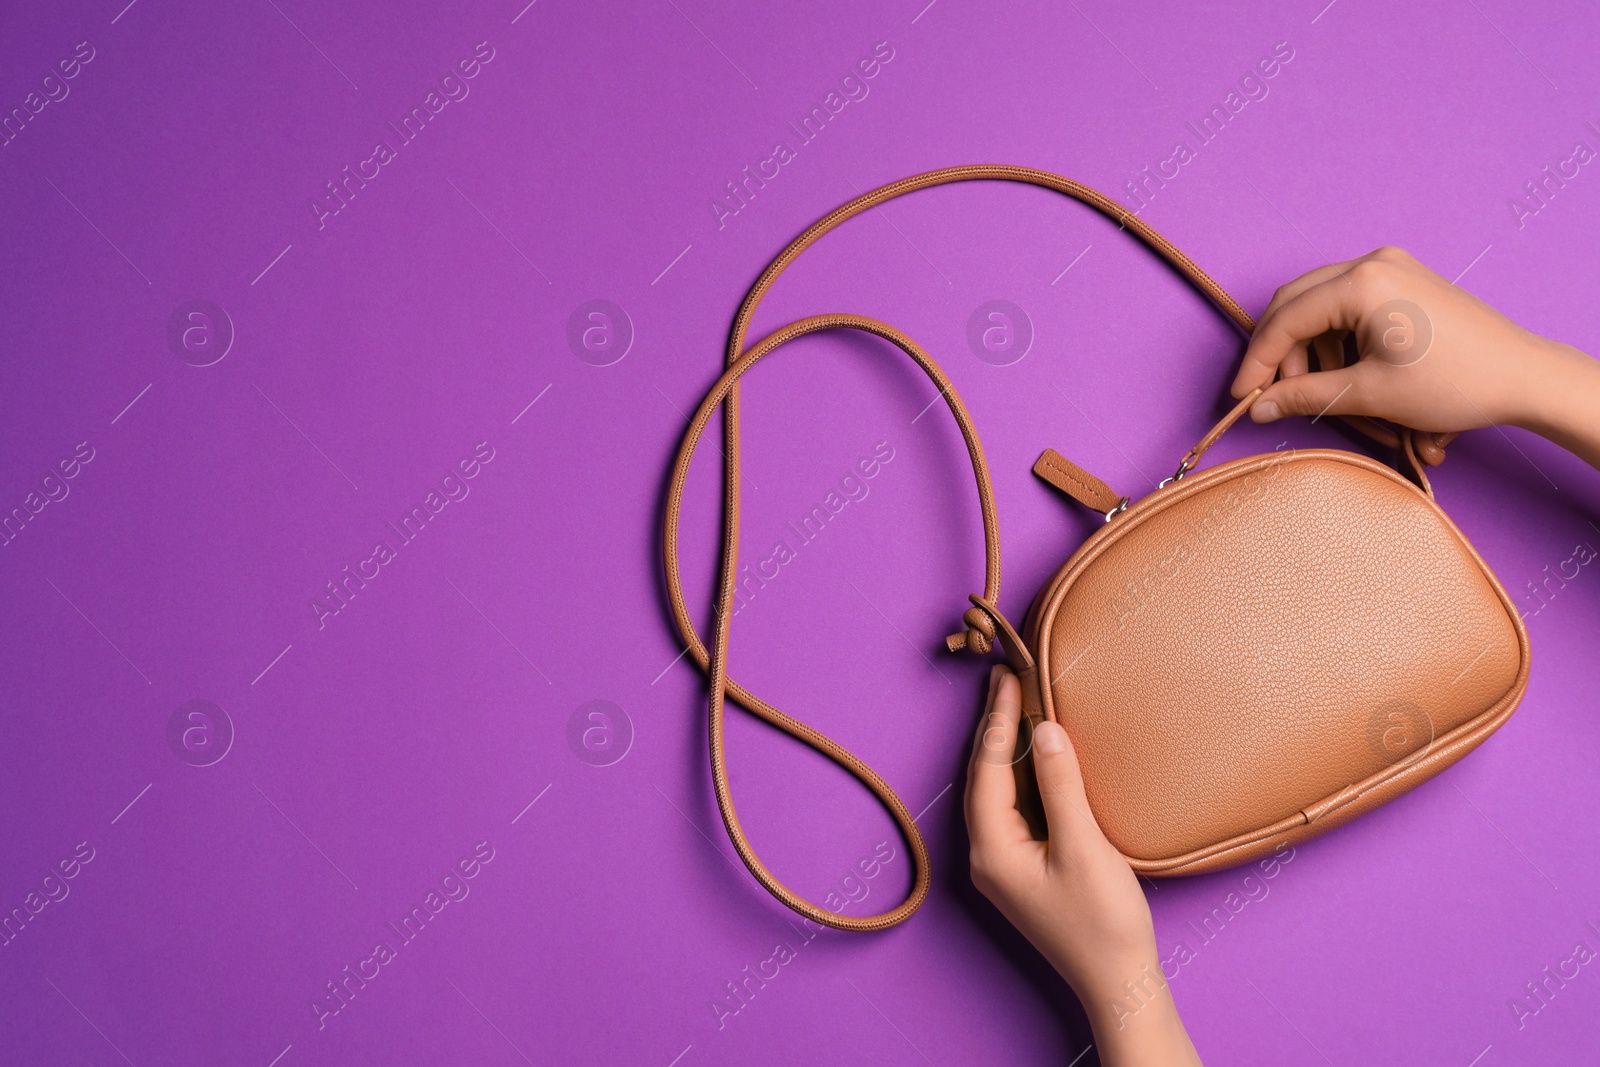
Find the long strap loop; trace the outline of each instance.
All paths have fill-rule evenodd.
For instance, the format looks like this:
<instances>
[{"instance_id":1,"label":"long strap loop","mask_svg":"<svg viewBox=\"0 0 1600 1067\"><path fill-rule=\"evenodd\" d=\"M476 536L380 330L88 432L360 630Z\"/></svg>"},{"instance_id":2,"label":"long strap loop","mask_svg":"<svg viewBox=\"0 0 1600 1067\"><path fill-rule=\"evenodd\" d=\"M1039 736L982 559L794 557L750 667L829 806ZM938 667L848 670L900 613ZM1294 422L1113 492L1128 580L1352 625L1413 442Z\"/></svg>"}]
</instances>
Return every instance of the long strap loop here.
<instances>
[{"instance_id":1,"label":"long strap loop","mask_svg":"<svg viewBox=\"0 0 1600 1067\"><path fill-rule=\"evenodd\" d=\"M817 922L845 930L876 931L901 922L919 907L930 886L930 869L927 848L909 810L893 789L864 762L836 742L750 693L727 676L727 654L737 575L739 516L738 478L734 477L724 516L725 528L712 648L709 655L686 617L677 553L683 491L693 454L714 412L734 395L739 379L757 362L789 341L818 331L843 328L859 330L884 338L911 357L935 384L961 429L973 468L983 519L986 555L993 563L986 576L985 601L991 605L999 593L999 529L988 468L972 419L940 367L910 339L886 324L859 315L818 315L787 325L757 344L724 372L697 409L679 450L668 492L664 534L668 583L673 607L690 652L708 673L710 684L709 741L716 799L725 827L742 861L768 891L791 909ZM728 787L724 746L724 710L727 697L824 754L868 786L890 813L910 847L914 868L913 888L907 898L893 910L872 916L851 916L825 910L793 892L760 862L742 829Z\"/></svg>"}]
</instances>

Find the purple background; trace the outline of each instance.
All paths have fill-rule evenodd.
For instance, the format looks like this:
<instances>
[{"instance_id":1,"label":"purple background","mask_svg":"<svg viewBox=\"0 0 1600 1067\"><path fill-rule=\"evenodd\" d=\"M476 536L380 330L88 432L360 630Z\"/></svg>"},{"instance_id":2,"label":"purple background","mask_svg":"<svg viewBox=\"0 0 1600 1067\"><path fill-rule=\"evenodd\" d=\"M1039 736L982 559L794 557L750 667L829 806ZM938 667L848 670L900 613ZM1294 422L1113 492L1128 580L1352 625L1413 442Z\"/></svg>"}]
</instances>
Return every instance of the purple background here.
<instances>
[{"instance_id":1,"label":"purple background","mask_svg":"<svg viewBox=\"0 0 1600 1067\"><path fill-rule=\"evenodd\" d=\"M9 113L83 40L95 56L0 152L6 333L0 376L0 514L10 514L81 441L95 456L1 551L0 915L20 907L80 841L95 853L0 953L0 1059L7 1063L508 1063L1067 1063L1090 1041L1071 993L968 885L958 784L986 665L938 651L981 579L981 529L958 435L913 367L863 338L811 337L762 368L745 390L745 554L753 562L881 440L895 459L736 619L732 674L866 757L922 815L936 867L933 894L914 920L886 934L803 937L733 859L708 788L702 683L668 625L658 556L662 484L687 415L716 374L736 301L782 243L859 190L957 162L1008 162L1057 170L1131 201L1123 184L1185 140L1198 151L1142 212L1254 311L1298 272L1394 242L1533 329L1595 352L1600 223L1591 164L1521 224L1510 202L1580 142L1600 148L1594 12L1584 5L1243 3L1199 10L1105 3L741 5L719 0L372 5L362 12L298 0L11 5L0 17L0 110ZM1591 963L1541 1007L1524 986L1600 937L1596 682L1600 578L1586 566L1528 619L1536 666L1522 710L1463 765L1380 812L1305 848L1209 943L1191 927L1241 885L1241 870L1150 889L1162 955L1190 947L1173 992L1207 1062L1533 1064L1600 1058L1600 968ZM983 184L926 191L849 223L791 271L756 322L756 336L803 313L858 311L897 324L941 360L976 417L996 479L1012 616L1092 526L1027 473L1049 445L1128 492L1147 490L1214 419L1240 346L1218 315L1115 227L1044 190ZM909 876L903 845L859 786L796 744L736 714L729 731L735 798L760 852L792 886L819 898L886 839L896 852L857 909L886 908ZM1469 433L1435 478L1440 499L1527 611L1540 608L1528 584L1600 538L1600 475L1526 433ZM320 229L312 202L482 41L494 59ZM334 617L310 605L482 441L495 458ZM690 590L703 617L716 542L717 453L707 448L690 487L684 540ZM991 298L1024 308L1037 336L1019 363L992 367L967 347L967 317ZM220 363L194 368L167 343L168 317L197 298L224 308L237 337ZM594 367L568 346L568 316L595 298L624 308L636 336L620 362ZM222 706L236 735L220 762L192 767L167 740L175 708L195 698ZM621 706L634 737L609 767L580 760L568 719L594 699ZM409 945L389 928L483 840L494 857ZM1282 40L1294 56L1210 144L1189 129ZM790 128L880 43L894 55L811 143ZM1218 454L1353 441L1333 427L1301 423L1232 432ZM711 202L782 139L795 157L735 215ZM783 941L796 956L721 1024L713 1002ZM396 955L334 1015L311 1006L383 939Z\"/></svg>"}]
</instances>

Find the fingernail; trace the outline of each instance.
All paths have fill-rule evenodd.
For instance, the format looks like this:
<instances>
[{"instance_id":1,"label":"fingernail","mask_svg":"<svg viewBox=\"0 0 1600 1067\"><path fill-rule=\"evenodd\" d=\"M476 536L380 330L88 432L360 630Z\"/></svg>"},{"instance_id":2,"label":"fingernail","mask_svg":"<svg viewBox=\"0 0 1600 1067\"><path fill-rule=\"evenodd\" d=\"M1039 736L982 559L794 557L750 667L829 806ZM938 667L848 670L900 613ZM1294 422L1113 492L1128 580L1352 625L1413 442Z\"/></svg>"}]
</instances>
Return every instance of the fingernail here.
<instances>
[{"instance_id":1,"label":"fingernail","mask_svg":"<svg viewBox=\"0 0 1600 1067\"><path fill-rule=\"evenodd\" d=\"M1056 754L1065 750L1066 744L1066 737L1064 729L1057 723L1047 721L1038 725L1034 731L1034 743L1037 749L1046 754Z\"/></svg>"},{"instance_id":2,"label":"fingernail","mask_svg":"<svg viewBox=\"0 0 1600 1067\"><path fill-rule=\"evenodd\" d=\"M1263 400L1254 405L1252 412L1253 417L1257 422L1270 421L1278 418L1280 413L1276 403L1269 400Z\"/></svg>"},{"instance_id":3,"label":"fingernail","mask_svg":"<svg viewBox=\"0 0 1600 1067\"><path fill-rule=\"evenodd\" d=\"M996 685L1000 679L1003 668L1002 664L996 663L991 667L990 682L991 687Z\"/></svg>"}]
</instances>

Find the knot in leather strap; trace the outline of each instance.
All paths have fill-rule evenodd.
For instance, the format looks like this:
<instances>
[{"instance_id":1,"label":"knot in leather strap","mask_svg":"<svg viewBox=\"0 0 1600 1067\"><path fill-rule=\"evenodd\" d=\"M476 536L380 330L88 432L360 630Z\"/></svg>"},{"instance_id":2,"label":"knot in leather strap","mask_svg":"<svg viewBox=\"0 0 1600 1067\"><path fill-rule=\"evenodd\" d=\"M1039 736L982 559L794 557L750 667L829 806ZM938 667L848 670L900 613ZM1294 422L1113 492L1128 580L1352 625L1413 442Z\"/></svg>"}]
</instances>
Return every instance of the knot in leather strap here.
<instances>
[{"instance_id":1,"label":"knot in leather strap","mask_svg":"<svg viewBox=\"0 0 1600 1067\"><path fill-rule=\"evenodd\" d=\"M967 628L964 634L951 636L947 643L953 652L963 648L977 655L987 655L993 648L996 631L994 623L987 611L975 606L964 612L962 619ZM961 641L960 645L955 644L957 640Z\"/></svg>"}]
</instances>

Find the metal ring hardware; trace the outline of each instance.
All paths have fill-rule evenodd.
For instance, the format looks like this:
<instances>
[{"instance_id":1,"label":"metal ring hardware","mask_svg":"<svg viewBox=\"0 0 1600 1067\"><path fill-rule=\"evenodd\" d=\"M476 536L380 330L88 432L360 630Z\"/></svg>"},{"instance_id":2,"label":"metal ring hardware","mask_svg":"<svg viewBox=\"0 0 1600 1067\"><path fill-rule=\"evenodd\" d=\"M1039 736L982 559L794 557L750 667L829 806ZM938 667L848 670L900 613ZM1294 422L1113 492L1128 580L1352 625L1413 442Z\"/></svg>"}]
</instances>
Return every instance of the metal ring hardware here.
<instances>
[{"instance_id":1,"label":"metal ring hardware","mask_svg":"<svg viewBox=\"0 0 1600 1067\"><path fill-rule=\"evenodd\" d=\"M1194 461L1192 454L1186 454L1175 473L1171 476L1163 480L1159 483L1157 488L1163 488L1170 484L1182 479L1190 469L1191 465Z\"/></svg>"}]
</instances>

